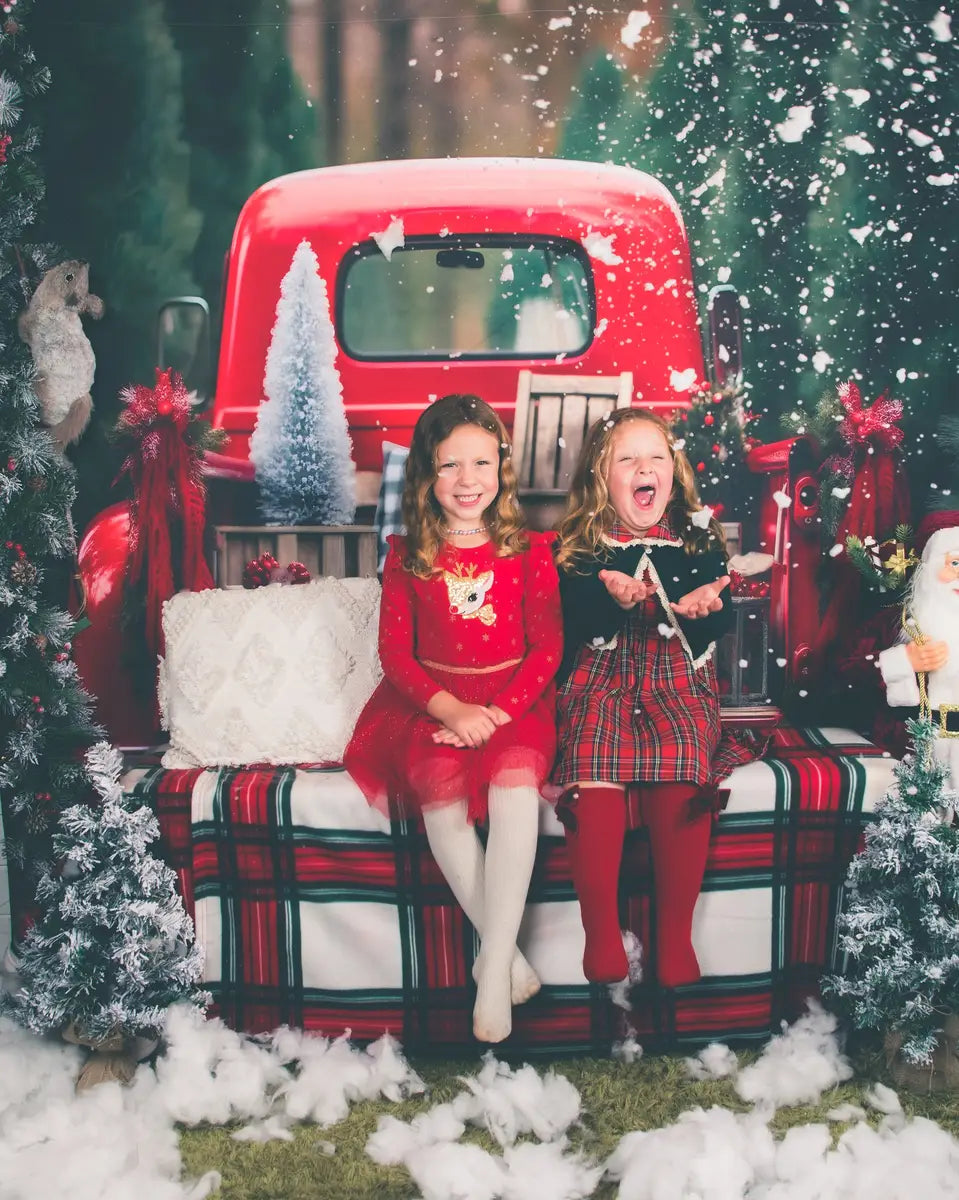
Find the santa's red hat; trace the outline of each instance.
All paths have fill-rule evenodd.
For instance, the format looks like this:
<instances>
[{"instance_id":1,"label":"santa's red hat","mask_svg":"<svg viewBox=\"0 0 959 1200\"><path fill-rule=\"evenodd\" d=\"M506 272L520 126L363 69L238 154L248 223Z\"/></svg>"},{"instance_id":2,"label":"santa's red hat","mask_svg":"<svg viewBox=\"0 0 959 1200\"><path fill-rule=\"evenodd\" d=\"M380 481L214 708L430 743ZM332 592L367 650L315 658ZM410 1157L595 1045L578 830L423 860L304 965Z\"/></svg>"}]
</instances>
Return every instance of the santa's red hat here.
<instances>
[{"instance_id":1,"label":"santa's red hat","mask_svg":"<svg viewBox=\"0 0 959 1200\"><path fill-rule=\"evenodd\" d=\"M953 509L942 509L929 512L921 519L916 533L915 544L915 552L921 557L931 537L936 533L942 530L955 528L959 530L959 510Z\"/></svg>"}]
</instances>

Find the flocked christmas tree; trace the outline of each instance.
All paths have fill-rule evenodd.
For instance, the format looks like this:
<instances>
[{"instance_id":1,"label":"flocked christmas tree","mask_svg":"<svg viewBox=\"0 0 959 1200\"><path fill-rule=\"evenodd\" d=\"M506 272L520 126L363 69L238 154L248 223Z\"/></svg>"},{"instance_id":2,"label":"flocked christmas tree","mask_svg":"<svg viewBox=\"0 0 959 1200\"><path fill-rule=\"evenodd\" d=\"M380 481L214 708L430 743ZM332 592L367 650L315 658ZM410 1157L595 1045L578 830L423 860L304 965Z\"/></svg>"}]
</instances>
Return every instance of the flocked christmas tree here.
<instances>
[{"instance_id":1,"label":"flocked christmas tree","mask_svg":"<svg viewBox=\"0 0 959 1200\"><path fill-rule=\"evenodd\" d=\"M73 624L53 586L54 567L71 557L75 546L68 513L75 494L73 472L64 458L55 452L48 432L40 425L38 405L32 386L33 366L28 349L17 336L16 321L31 291L26 278L37 278L58 260L53 248L27 241L44 194L36 159L37 131L26 119L48 82L48 72L37 64L27 39L32 0L21 0L0 22L0 800L13 914L20 919L31 909L38 877L49 858L51 835L61 808L76 801L90 787L80 754L96 736L88 701L69 655Z\"/></svg>"},{"instance_id":2,"label":"flocked christmas tree","mask_svg":"<svg viewBox=\"0 0 959 1200\"><path fill-rule=\"evenodd\" d=\"M251 441L250 457L255 467L262 515L269 525L338 525L352 522L355 512L354 468L339 376L335 366L336 348L326 287L310 244L304 240L297 248L290 268L283 280L266 366L264 395Z\"/></svg>"},{"instance_id":3,"label":"flocked christmas tree","mask_svg":"<svg viewBox=\"0 0 959 1200\"><path fill-rule=\"evenodd\" d=\"M896 768L896 783L877 805L875 823L866 829L864 850L852 861L846 883L851 898L839 921L840 947L848 955L844 972L824 979L824 989L857 1027L900 1035L902 1055L912 1063L925 1063L931 1059L948 1016L959 1012L959 829L952 822L959 798L946 784L947 771L931 754L935 730L929 721L908 722L914 748Z\"/></svg>"},{"instance_id":4,"label":"flocked christmas tree","mask_svg":"<svg viewBox=\"0 0 959 1200\"><path fill-rule=\"evenodd\" d=\"M3 1000L3 1008L36 1033L59 1032L72 1024L82 1040L93 1044L107 1037L131 1037L160 1030L165 1008L179 1000L204 1005L208 998L195 987L202 970L202 950L196 945L193 926L175 889L175 873L146 849L160 834L155 815L119 786L122 756L105 742L90 748L85 760L98 797L94 803L71 806L62 813L53 846L58 862L42 879L37 896L46 911L24 938L19 964L20 992Z\"/></svg>"}]
</instances>

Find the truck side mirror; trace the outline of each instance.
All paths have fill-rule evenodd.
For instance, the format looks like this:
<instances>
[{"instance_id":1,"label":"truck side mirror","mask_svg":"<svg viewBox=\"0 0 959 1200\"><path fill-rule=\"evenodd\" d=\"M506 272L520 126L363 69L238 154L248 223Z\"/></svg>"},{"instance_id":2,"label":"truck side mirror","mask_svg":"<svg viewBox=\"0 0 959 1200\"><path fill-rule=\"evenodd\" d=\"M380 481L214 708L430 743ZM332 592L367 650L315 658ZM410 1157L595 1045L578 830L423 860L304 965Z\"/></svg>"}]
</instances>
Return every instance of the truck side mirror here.
<instances>
[{"instance_id":1,"label":"truck side mirror","mask_svg":"<svg viewBox=\"0 0 959 1200\"><path fill-rule=\"evenodd\" d=\"M208 303L200 297L187 296L174 298L165 302L158 311L156 334L156 363L161 369L171 368L180 374L187 390L195 397L194 404L201 408L210 398L210 316Z\"/></svg>"},{"instance_id":2,"label":"truck side mirror","mask_svg":"<svg viewBox=\"0 0 959 1200\"><path fill-rule=\"evenodd\" d=\"M718 388L739 385L742 380L742 327L740 302L737 290L732 285L724 284L713 287L708 295L707 308L709 343L709 359L712 370L712 383Z\"/></svg>"}]
</instances>

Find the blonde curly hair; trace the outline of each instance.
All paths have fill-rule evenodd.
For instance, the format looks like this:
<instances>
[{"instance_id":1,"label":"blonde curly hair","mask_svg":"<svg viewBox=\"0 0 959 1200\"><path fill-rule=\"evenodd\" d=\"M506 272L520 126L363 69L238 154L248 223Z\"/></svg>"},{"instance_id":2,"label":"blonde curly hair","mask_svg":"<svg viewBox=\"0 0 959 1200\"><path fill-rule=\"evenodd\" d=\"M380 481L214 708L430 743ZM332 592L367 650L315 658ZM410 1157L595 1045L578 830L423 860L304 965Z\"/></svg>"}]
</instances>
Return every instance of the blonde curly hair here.
<instances>
[{"instance_id":1,"label":"blonde curly hair","mask_svg":"<svg viewBox=\"0 0 959 1200\"><path fill-rule=\"evenodd\" d=\"M612 411L594 423L587 435L573 477L567 511L559 525L556 564L568 572L587 560L608 557L609 551L602 538L610 532L617 515L610 500L607 483L613 440L616 430L628 423L644 421L663 433L673 463L673 486L665 512L676 535L682 539L687 553L698 553L708 549L725 549L725 535L721 525L713 516L705 529L692 524L692 514L702 509L692 467L683 451L676 447L670 427L661 417L649 410L640 408L626 408Z\"/></svg>"},{"instance_id":2,"label":"blonde curly hair","mask_svg":"<svg viewBox=\"0 0 959 1200\"><path fill-rule=\"evenodd\" d=\"M436 400L421 414L414 428L407 462L402 507L403 520L407 530L407 551L403 566L419 578L430 578L443 540L443 516L432 489L437 477L437 449L459 426L472 425L491 433L499 443L499 488L496 498L482 516L490 537L501 557L521 553L529 544L517 495L517 482L512 463L512 447L505 426L494 410L477 396L469 394L450 394Z\"/></svg>"}]
</instances>

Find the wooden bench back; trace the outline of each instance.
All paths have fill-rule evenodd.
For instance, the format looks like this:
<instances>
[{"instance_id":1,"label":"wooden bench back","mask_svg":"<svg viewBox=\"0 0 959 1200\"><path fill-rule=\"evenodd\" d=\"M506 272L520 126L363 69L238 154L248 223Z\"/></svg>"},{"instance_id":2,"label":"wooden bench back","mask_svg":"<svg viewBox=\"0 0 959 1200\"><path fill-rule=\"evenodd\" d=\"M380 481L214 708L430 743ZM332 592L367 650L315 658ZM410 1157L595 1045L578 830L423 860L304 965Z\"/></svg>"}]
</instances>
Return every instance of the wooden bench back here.
<instances>
[{"instance_id":1,"label":"wooden bench back","mask_svg":"<svg viewBox=\"0 0 959 1200\"><path fill-rule=\"evenodd\" d=\"M513 434L513 458L521 494L532 492L544 495L566 495L588 430L593 422L614 408L629 407L632 397L633 377L631 371L612 376L546 375L523 370L519 375Z\"/></svg>"}]
</instances>

